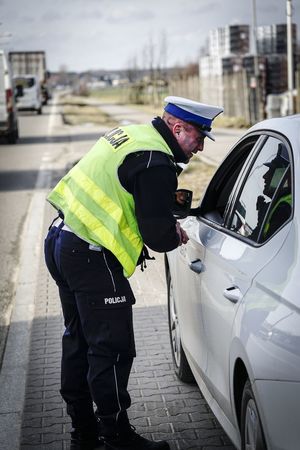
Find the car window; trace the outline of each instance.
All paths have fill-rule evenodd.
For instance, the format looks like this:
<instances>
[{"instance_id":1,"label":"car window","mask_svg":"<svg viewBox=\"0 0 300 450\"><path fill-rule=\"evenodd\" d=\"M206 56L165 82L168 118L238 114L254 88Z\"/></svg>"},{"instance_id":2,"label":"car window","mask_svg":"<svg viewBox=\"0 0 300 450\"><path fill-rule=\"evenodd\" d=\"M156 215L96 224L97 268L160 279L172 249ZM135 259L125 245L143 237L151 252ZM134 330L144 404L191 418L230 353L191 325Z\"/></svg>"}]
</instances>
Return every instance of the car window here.
<instances>
[{"instance_id":1,"label":"car window","mask_svg":"<svg viewBox=\"0 0 300 450\"><path fill-rule=\"evenodd\" d=\"M213 222L223 225L225 217L235 185L239 176L242 171L246 161L255 145L259 142L260 136L258 135L253 135L246 138L234 148L220 166L216 172L208 187L201 203L199 211L201 216Z\"/></svg>"},{"instance_id":2,"label":"car window","mask_svg":"<svg viewBox=\"0 0 300 450\"><path fill-rule=\"evenodd\" d=\"M286 146L278 139L274 137L268 137L264 144L249 173L246 179L242 189L235 203L232 216L228 224L229 229L255 242L263 242L271 237L290 217L292 212L291 179L291 167L289 154Z\"/></svg>"}]
</instances>

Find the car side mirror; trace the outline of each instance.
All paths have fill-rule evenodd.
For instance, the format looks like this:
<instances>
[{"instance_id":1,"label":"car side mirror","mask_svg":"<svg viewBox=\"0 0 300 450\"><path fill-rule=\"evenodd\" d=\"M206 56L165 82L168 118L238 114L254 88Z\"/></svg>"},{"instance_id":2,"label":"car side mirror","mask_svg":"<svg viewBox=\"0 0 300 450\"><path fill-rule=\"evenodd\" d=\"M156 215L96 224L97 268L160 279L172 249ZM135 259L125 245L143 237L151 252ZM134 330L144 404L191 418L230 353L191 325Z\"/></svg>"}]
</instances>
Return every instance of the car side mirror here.
<instances>
[{"instance_id":1,"label":"car side mirror","mask_svg":"<svg viewBox=\"0 0 300 450\"><path fill-rule=\"evenodd\" d=\"M175 192L175 194L174 203L172 212L175 217L181 219L179 218L184 218L188 216L190 212L191 208L193 193L192 191L185 189L180 189Z\"/></svg>"}]
</instances>

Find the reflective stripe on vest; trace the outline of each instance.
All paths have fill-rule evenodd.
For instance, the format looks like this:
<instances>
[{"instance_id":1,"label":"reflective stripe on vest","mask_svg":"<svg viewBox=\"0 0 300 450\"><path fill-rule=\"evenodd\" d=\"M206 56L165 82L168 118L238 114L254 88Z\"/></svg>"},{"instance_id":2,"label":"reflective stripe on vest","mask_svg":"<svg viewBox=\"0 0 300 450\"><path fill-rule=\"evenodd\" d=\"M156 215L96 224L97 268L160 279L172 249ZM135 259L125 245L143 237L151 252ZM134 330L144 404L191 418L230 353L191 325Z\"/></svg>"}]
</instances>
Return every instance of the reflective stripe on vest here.
<instances>
[{"instance_id":1,"label":"reflective stripe on vest","mask_svg":"<svg viewBox=\"0 0 300 450\"><path fill-rule=\"evenodd\" d=\"M51 204L63 212L65 222L77 236L94 245L101 245L111 251L123 265L125 277L129 277L134 271L143 246L143 241L139 231L135 213L134 197L124 189L118 178L118 168L128 154L143 150L160 151L172 156L172 152L161 136L152 125L131 125L113 130L99 140L87 154L69 171L49 194L48 199Z\"/></svg>"}]
</instances>

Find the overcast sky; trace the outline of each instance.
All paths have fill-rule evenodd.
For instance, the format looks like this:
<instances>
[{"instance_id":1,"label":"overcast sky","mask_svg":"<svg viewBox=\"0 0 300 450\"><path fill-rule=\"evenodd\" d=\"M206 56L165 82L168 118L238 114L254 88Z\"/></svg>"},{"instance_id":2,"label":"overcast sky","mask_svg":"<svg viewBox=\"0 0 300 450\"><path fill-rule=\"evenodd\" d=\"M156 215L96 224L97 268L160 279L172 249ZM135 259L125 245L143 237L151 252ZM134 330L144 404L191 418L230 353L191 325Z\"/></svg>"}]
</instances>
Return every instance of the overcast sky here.
<instances>
[{"instance_id":1,"label":"overcast sky","mask_svg":"<svg viewBox=\"0 0 300 450\"><path fill-rule=\"evenodd\" d=\"M134 58L140 68L145 60L145 50L151 42L155 51L154 58L158 57L159 50L166 48L166 55L167 66L196 62L200 47L204 46L210 30L230 24L252 24L252 0L39 0L0 0L0 46L6 50L46 50L48 69L56 71L64 64L68 70L82 71L90 69L122 69L131 65ZM257 24L262 25L286 22L286 0L256 0L257 8ZM300 0L293 0L294 15L292 20L298 25L298 39L300 35ZM10 38L4 37L7 33L11 34ZM166 45L161 44L165 41Z\"/></svg>"}]
</instances>

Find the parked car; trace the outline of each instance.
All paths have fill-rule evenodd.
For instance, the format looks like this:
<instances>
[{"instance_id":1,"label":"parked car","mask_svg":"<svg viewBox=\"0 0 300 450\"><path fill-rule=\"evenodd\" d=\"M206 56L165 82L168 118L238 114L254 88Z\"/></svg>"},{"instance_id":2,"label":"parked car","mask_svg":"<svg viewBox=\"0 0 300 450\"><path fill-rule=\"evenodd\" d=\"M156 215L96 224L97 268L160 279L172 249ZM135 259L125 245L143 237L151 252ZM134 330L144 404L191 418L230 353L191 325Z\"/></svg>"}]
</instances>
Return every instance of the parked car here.
<instances>
[{"instance_id":1,"label":"parked car","mask_svg":"<svg viewBox=\"0 0 300 450\"><path fill-rule=\"evenodd\" d=\"M33 110L37 112L37 114L42 114L42 107L43 99L40 84L37 75L22 75L14 77L15 93L17 104L17 110Z\"/></svg>"},{"instance_id":2,"label":"parked car","mask_svg":"<svg viewBox=\"0 0 300 450\"><path fill-rule=\"evenodd\" d=\"M300 447L299 407L300 403L300 196L300 115L266 120L252 127L236 144L215 173L198 207L190 209L189 205L177 208L177 214L190 239L188 243L167 254L165 260L168 291L169 328L175 370L180 380L189 381L194 377L213 412L237 448L245 450L294 450Z\"/></svg>"},{"instance_id":3,"label":"parked car","mask_svg":"<svg viewBox=\"0 0 300 450\"><path fill-rule=\"evenodd\" d=\"M12 77L9 65L4 51L0 49L0 135L5 136L9 143L16 144L18 137L18 124L17 113L14 96L13 87Z\"/></svg>"}]
</instances>

